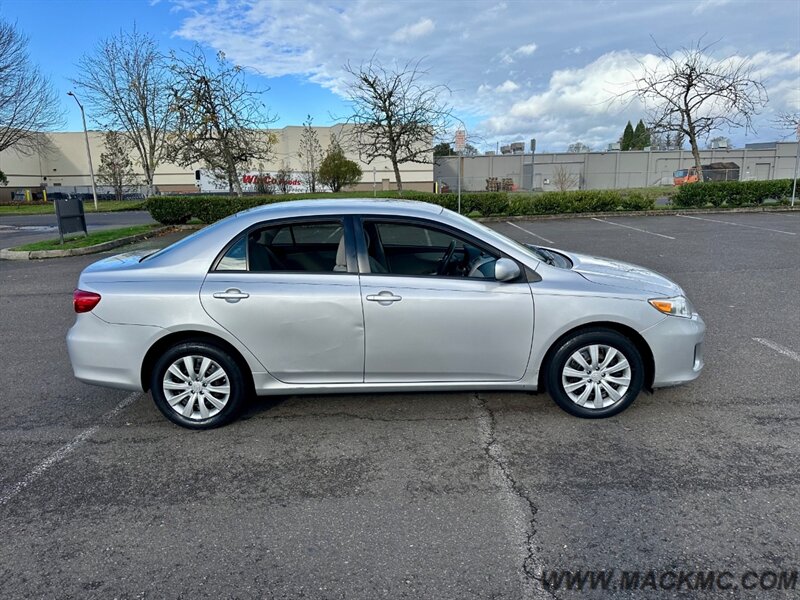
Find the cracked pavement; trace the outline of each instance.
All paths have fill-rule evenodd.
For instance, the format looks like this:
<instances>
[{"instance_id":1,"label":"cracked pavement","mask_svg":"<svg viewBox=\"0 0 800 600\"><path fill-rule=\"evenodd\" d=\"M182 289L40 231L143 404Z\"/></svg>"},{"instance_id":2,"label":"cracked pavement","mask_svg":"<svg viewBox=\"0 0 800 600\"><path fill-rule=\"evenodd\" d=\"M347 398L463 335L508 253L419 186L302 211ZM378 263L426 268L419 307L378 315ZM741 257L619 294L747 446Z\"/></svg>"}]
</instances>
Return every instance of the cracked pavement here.
<instances>
[{"instance_id":1,"label":"cracked pavement","mask_svg":"<svg viewBox=\"0 0 800 600\"><path fill-rule=\"evenodd\" d=\"M0 498L83 431L89 434L0 507L0 596L4 598L508 598L694 597L692 593L547 591L541 583L542 569L797 569L799 554L800 439L797 435L800 364L753 340L760 337L799 352L800 324L795 298L800 281L796 237L751 227L800 232L800 214L720 216L745 227L670 217L618 218L613 221L676 238L672 240L584 219L531 222L523 225L561 247L629 260L663 272L683 285L707 322L706 371L696 383L639 397L629 410L609 420L587 421L568 417L544 395L499 392L285 397L253 401L239 422L212 432L190 432L170 425L144 395L107 417L129 394L80 384L72 378L63 338L73 319L69 298L80 270L98 257L0 264L0 355L3 385L0 389ZM525 232L498 222L496 229L529 243ZM735 590L702 597L753 597ZM792 597L776 591L767 597Z\"/></svg>"}]
</instances>

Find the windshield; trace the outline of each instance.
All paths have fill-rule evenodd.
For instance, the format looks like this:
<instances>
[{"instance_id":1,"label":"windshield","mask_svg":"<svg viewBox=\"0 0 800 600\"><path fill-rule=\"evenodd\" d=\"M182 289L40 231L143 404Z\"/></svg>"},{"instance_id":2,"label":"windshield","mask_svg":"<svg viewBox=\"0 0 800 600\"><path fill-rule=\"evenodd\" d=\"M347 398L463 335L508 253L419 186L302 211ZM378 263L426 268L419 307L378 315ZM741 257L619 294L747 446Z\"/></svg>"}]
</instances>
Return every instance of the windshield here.
<instances>
[{"instance_id":1,"label":"windshield","mask_svg":"<svg viewBox=\"0 0 800 600\"><path fill-rule=\"evenodd\" d=\"M685 177L687 174L687 170L685 169L681 169L683 170L676 170L674 173L674 177Z\"/></svg>"},{"instance_id":2,"label":"windshield","mask_svg":"<svg viewBox=\"0 0 800 600\"><path fill-rule=\"evenodd\" d=\"M447 209L444 209L452 216L464 222L470 226L478 228L485 233L488 237L501 240L506 243L511 244L526 254L533 257L538 261L545 262L549 262L548 257L534 248L521 243L498 232L481 223Z\"/></svg>"}]
</instances>

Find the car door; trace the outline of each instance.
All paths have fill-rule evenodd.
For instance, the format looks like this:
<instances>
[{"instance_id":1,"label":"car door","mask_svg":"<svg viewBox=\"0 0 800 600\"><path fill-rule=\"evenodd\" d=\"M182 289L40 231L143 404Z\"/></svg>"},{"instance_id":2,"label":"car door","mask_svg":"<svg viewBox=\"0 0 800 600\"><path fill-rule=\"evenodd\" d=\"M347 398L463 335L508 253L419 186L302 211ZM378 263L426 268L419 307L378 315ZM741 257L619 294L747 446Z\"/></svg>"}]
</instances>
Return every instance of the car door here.
<instances>
[{"instance_id":1,"label":"car door","mask_svg":"<svg viewBox=\"0 0 800 600\"><path fill-rule=\"evenodd\" d=\"M244 344L277 379L289 383L325 384L334 383L359 383L363 381L364 351L364 327L352 229L349 218L315 218L266 223L250 228L231 241L207 276L201 290L201 303L210 316Z\"/></svg>"},{"instance_id":2,"label":"car door","mask_svg":"<svg viewBox=\"0 0 800 600\"><path fill-rule=\"evenodd\" d=\"M493 261L500 257L500 253L478 241L426 220L393 219L364 217L357 235L366 338L365 383L473 381L516 381L523 377L527 367L533 337L534 307L530 288L523 276L516 282L497 282L493 276ZM444 274L438 274L443 256L454 241L452 270ZM471 265L481 263L491 268L477 269L472 275L463 271L466 260Z\"/></svg>"}]
</instances>

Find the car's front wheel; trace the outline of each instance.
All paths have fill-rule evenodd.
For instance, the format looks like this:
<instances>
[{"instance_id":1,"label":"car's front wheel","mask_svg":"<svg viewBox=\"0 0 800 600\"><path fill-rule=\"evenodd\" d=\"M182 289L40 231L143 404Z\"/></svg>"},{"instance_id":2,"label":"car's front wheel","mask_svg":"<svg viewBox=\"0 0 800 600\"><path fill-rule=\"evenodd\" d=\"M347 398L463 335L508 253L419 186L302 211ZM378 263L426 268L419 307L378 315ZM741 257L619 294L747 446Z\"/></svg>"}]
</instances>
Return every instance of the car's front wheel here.
<instances>
[{"instance_id":1,"label":"car's front wheel","mask_svg":"<svg viewBox=\"0 0 800 600\"><path fill-rule=\"evenodd\" d=\"M194 429L208 429L221 426L235 418L243 403L246 391L241 370L235 361L224 351L213 345L202 342L184 342L171 347L160 357L154 366L151 377L151 392L156 405L167 418L181 426Z\"/></svg>"},{"instance_id":2,"label":"car's front wheel","mask_svg":"<svg viewBox=\"0 0 800 600\"><path fill-rule=\"evenodd\" d=\"M580 333L562 343L556 350L550 361L546 376L547 389L557 404L568 413L585 418L601 418L613 416L623 411L636 399L642 388L644 380L644 365L639 351L628 338L613 330L599 329Z\"/></svg>"}]
</instances>

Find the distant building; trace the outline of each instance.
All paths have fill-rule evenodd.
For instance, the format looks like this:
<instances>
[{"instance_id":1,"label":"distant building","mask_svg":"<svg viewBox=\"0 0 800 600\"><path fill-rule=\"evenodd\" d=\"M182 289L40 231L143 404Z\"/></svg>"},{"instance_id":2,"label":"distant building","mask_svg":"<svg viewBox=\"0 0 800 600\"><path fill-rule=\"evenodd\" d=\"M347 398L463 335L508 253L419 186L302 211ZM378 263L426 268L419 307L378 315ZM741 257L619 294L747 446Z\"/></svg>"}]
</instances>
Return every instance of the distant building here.
<instances>
[{"instance_id":1,"label":"distant building","mask_svg":"<svg viewBox=\"0 0 800 600\"><path fill-rule=\"evenodd\" d=\"M674 185L674 173L682 169L689 169L694 166L694 159L690 150L648 151L620 151L616 143L605 152L480 155L464 158L461 189L467 191L482 191L493 188L495 181L511 180L513 190L553 191L558 189L559 183L568 180L572 189L615 189ZM714 163L733 163L727 175L742 180L764 180L792 178L798 146L797 142L774 142L761 144L751 144L739 149L724 148L700 150L702 166ZM434 177L439 189L456 189L458 182L457 157L437 157L434 169Z\"/></svg>"},{"instance_id":2,"label":"distant building","mask_svg":"<svg viewBox=\"0 0 800 600\"><path fill-rule=\"evenodd\" d=\"M0 200L10 199L12 192L17 190L60 187L69 188L76 186L87 188L91 184L83 132L61 132L49 134L52 150L46 153L22 154L10 148L0 153L0 170L8 177L8 184L0 189ZM297 174L302 168L298 154L302 126L288 126L281 129L272 130L278 137L273 160L260 165L265 173L273 175L285 165ZM160 193L191 192L197 191L195 174L203 165L194 165L186 168L173 164L161 164L155 173L154 184ZM395 176L390 161L378 160L369 165L361 161L358 156L348 152L348 157L359 163L363 171L362 181L353 189L372 190L374 177L376 189L395 189ZM404 188L425 191L433 190L433 164L406 163L400 167ZM89 135L93 165L96 173L104 150L103 132L90 130ZM328 147L332 133L337 134L341 132L343 125L327 127L315 127L323 150ZM135 169L139 159L132 155Z\"/></svg>"}]
</instances>

